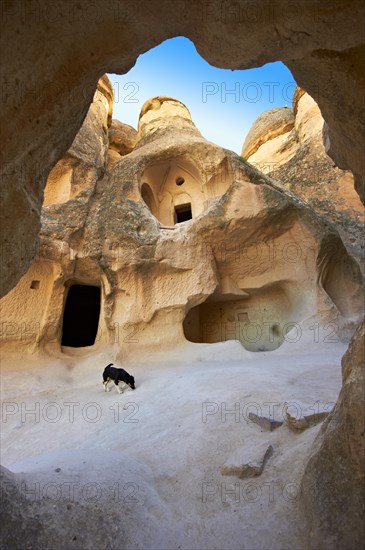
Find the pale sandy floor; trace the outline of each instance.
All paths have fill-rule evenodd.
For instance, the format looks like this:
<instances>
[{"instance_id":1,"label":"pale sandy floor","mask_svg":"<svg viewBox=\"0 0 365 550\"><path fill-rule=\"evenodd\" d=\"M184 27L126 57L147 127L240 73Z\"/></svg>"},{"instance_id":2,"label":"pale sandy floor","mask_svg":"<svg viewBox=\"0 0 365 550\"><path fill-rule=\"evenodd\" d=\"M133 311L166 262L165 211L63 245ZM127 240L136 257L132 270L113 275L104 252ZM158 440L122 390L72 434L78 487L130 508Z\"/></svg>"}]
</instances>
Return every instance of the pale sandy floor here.
<instances>
[{"instance_id":1,"label":"pale sandy floor","mask_svg":"<svg viewBox=\"0 0 365 550\"><path fill-rule=\"evenodd\" d=\"M276 402L276 416L280 420L283 401L327 404L336 401L341 385L340 360L347 346L341 344L286 344L273 353L248 353L236 342L212 345L187 345L174 351L122 366L135 376L137 388L119 395L113 387L110 393L103 392L101 381L102 369L114 358L106 353L46 360L40 364L2 360L2 374L1 463L13 472L24 472L29 483L49 499L60 498L89 505L96 500L105 503L115 516L115 548L176 549L300 549L305 525L296 519L300 475L320 425L299 434L291 432L284 426L270 434L246 419L249 411L267 413ZM220 467L239 446L251 447L269 440L275 449L261 477L240 480L220 473ZM234 409L236 414L223 414Z\"/></svg>"}]
</instances>

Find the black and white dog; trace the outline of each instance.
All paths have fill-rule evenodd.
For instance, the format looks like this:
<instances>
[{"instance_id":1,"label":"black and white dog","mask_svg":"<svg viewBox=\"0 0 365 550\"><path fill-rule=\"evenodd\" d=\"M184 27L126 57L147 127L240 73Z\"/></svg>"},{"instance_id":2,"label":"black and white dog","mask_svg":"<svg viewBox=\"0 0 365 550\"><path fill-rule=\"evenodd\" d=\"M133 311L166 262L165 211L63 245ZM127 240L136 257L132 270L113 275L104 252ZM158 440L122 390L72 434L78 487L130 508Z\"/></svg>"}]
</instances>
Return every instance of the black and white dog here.
<instances>
[{"instance_id":1,"label":"black and white dog","mask_svg":"<svg viewBox=\"0 0 365 550\"><path fill-rule=\"evenodd\" d=\"M105 367L103 374L103 382L104 388L106 392L111 391L108 387L108 382L114 381L117 388L119 394L123 392L124 387L128 386L134 390L135 388L135 382L134 377L121 368L117 368L113 367L113 363L112 363ZM119 382L123 383L122 390L119 386Z\"/></svg>"}]
</instances>

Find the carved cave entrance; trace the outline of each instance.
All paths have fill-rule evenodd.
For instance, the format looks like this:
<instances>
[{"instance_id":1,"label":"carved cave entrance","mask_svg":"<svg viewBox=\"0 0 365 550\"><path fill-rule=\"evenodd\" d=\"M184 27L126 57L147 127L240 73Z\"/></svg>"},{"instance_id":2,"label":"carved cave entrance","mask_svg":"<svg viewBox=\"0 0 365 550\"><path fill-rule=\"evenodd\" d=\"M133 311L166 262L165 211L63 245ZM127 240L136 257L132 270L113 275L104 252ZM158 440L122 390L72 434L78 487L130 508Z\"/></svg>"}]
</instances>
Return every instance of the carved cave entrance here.
<instances>
[{"instance_id":1,"label":"carved cave entrance","mask_svg":"<svg viewBox=\"0 0 365 550\"><path fill-rule=\"evenodd\" d=\"M100 287L77 284L74 284L69 289L67 296L64 310L62 332L62 338L61 345L71 347L81 347L92 346L95 342L98 328L100 313Z\"/></svg>"},{"instance_id":2,"label":"carved cave entrance","mask_svg":"<svg viewBox=\"0 0 365 550\"><path fill-rule=\"evenodd\" d=\"M234 300L208 301L191 309L186 316L183 325L184 335L187 340L196 343L215 343L233 340L240 342L245 349L255 352L276 350L283 342L283 337L278 330L279 322L272 323L265 333L263 329L263 322L250 321L250 308L248 300L243 300L238 297Z\"/></svg>"},{"instance_id":3,"label":"carved cave entrance","mask_svg":"<svg viewBox=\"0 0 365 550\"><path fill-rule=\"evenodd\" d=\"M218 292L212 294L201 304L190 309L185 318L183 324L184 335L187 340L196 343L215 343L233 340L240 342L245 349L253 352L272 351L280 347L284 341L288 331L292 329L303 316L303 304L305 300L298 291L298 286L282 280L256 289L246 289L245 295L237 295L230 293L222 294Z\"/></svg>"}]
</instances>

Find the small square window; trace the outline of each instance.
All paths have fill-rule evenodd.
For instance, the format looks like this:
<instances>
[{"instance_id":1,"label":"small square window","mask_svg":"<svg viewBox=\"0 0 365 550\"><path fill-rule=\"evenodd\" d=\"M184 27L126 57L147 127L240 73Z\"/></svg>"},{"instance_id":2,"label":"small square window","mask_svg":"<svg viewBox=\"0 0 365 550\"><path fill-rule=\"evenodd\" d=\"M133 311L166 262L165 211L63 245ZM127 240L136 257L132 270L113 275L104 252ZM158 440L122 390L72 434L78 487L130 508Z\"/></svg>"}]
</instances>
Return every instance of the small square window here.
<instances>
[{"instance_id":1,"label":"small square window","mask_svg":"<svg viewBox=\"0 0 365 550\"><path fill-rule=\"evenodd\" d=\"M39 289L40 285L40 281L38 280L33 280L31 283L30 288L33 289Z\"/></svg>"},{"instance_id":2,"label":"small square window","mask_svg":"<svg viewBox=\"0 0 365 550\"><path fill-rule=\"evenodd\" d=\"M178 205L180 206L175 206L175 223L181 223L186 221L192 219L192 216L191 203L187 203L189 204Z\"/></svg>"}]
</instances>

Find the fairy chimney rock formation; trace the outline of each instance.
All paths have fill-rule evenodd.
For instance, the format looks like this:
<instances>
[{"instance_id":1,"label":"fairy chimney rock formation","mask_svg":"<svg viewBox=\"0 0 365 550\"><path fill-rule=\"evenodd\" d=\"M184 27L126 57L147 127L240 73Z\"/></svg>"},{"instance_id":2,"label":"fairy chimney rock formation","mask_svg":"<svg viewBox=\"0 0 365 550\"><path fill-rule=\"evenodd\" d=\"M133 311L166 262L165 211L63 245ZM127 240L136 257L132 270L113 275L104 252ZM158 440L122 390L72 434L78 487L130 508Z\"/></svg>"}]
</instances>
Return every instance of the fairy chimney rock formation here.
<instances>
[{"instance_id":1,"label":"fairy chimney rock formation","mask_svg":"<svg viewBox=\"0 0 365 550\"><path fill-rule=\"evenodd\" d=\"M336 229L327 224L302 202L257 171L235 154L205 140L195 126L187 108L178 100L159 95L143 104L137 133L111 118L112 89L108 80L103 78L81 129L68 152L55 166L47 183L43 208L40 252L31 267L18 284L1 302L3 314L8 321L4 342L9 352L47 352L66 355L76 348L102 350L112 343L117 344L120 356L139 355L141 349L162 350L180 343L213 343L234 339L251 351L271 351L281 346L290 327L313 322L327 323L336 320L338 338L349 339L361 314L362 283L358 266L343 245ZM293 131L293 118L289 109L283 124L280 113L271 126L263 119L263 127L271 127L271 136L261 147ZM20 311L24 324L36 323L38 336L11 331ZM256 132L256 154L260 152L260 134ZM250 332L254 326L258 333L255 339Z\"/></svg>"},{"instance_id":2,"label":"fairy chimney rock formation","mask_svg":"<svg viewBox=\"0 0 365 550\"><path fill-rule=\"evenodd\" d=\"M342 170L336 166L326 153L323 141L323 133L324 121L318 106L312 97L301 88L297 86L294 93L292 108L279 108L266 111L259 116L252 126L244 142L242 156L261 171L280 183L310 205L318 215L330 222L339 233L348 252L354 257L365 274L365 255L362 236L364 221L364 208L354 187L354 178L351 172Z\"/></svg>"},{"instance_id":3,"label":"fairy chimney rock formation","mask_svg":"<svg viewBox=\"0 0 365 550\"><path fill-rule=\"evenodd\" d=\"M5 322L2 335L23 366L26 352L44 350L67 357L61 346L63 309L69 292L78 283L98 289L101 332L90 350L127 341L127 349L149 340L164 347L168 331L175 346L185 335L214 341L219 335L201 330L219 307L226 323L259 322L260 311L280 322L297 322L314 314L330 322L346 318L356 324L360 316L353 303L361 257L359 209L354 197L352 169L357 190L364 201L364 1L329 0L301 2L293 12L289 3L256 1L254 14L249 3L207 3L203 14L199 3L187 5L186 1L118 2L115 9L105 9L99 4L59 2L3 2L1 22L3 79L1 171L2 229L1 295ZM288 192L238 158L195 138L182 145L183 138L161 141L155 151L142 146L123 156L108 146L105 129L109 124L109 112L86 143L95 148L95 156L81 144L70 152L93 99L97 79L105 70L125 74L140 55L172 36L187 36L207 62L218 67L243 70L281 59L311 96L316 97L325 122L323 132L331 161L318 150L320 140L306 140L304 148L291 139L272 149L280 164L268 173L288 188ZM300 522L308 537L300 546L315 548L360 548L363 543L363 459L364 423L363 382L364 326L355 335L344 361L343 389L333 414L325 422L302 482L309 525ZM47 547L70 530L58 502L37 511L16 492L5 498L4 521L8 535L3 546ZM189 186L203 195L203 202L194 195L192 219L174 224L178 201L173 182L190 173ZM98 542L95 526L109 521L93 505L76 515L76 529L85 522L84 536L70 544L89 546ZM140 191L148 178L159 204L148 204ZM178 159L177 175L168 170L170 159ZM137 524L150 524L142 509ZM43 192L47 177L48 199L42 208ZM166 176L168 186L161 189L160 175ZM122 540L120 546L133 546L134 540ZM295 256L297 251L307 251L302 259ZM168 167L153 169L162 160ZM305 138L305 126L297 132ZM170 219L159 220L164 211ZM180 174L181 155L185 172ZM115 533L106 543L115 543ZM116 326L122 330L119 341ZM281 331L273 336L280 341Z\"/></svg>"},{"instance_id":4,"label":"fairy chimney rock formation","mask_svg":"<svg viewBox=\"0 0 365 550\"><path fill-rule=\"evenodd\" d=\"M140 114L138 128L138 134L137 145L140 147L154 140L162 135L166 135L167 131L172 130L176 136L177 131L191 133L189 134L200 136L200 133L194 124L192 120L190 112L184 104L178 100L167 96L156 96L146 101L143 105Z\"/></svg>"},{"instance_id":5,"label":"fairy chimney rock formation","mask_svg":"<svg viewBox=\"0 0 365 550\"><path fill-rule=\"evenodd\" d=\"M265 143L292 130L294 126L294 121L295 121L293 109L285 107L281 108L275 108L261 113L250 130L245 139L241 153L243 158L248 159Z\"/></svg>"}]
</instances>

